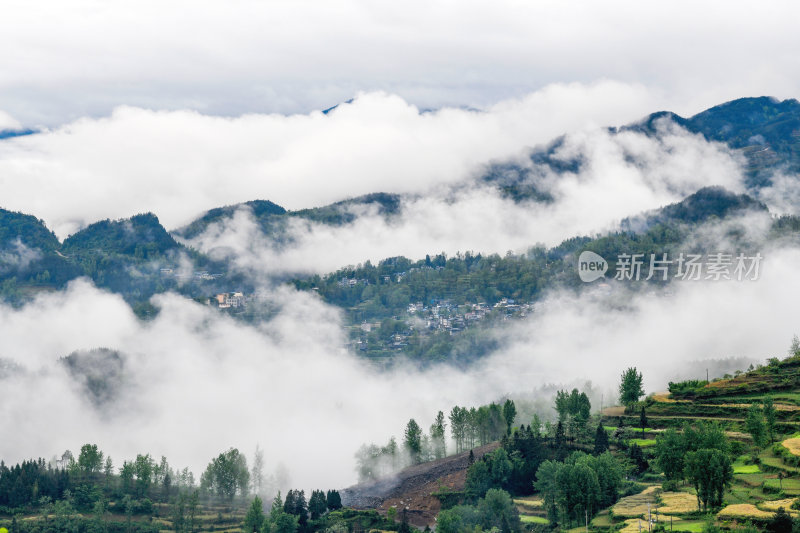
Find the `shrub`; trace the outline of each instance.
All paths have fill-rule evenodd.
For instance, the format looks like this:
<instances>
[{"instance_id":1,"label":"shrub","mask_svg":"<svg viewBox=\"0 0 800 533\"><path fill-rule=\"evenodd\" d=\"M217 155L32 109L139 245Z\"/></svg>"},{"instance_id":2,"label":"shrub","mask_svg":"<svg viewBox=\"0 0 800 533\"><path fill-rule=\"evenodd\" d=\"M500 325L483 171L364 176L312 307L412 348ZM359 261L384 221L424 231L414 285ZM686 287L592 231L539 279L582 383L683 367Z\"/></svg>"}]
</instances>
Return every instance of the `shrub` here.
<instances>
[{"instance_id":1,"label":"shrub","mask_svg":"<svg viewBox=\"0 0 800 533\"><path fill-rule=\"evenodd\" d=\"M676 480L667 480L662 483L662 488L664 492L674 492L678 491L680 487L680 483Z\"/></svg>"}]
</instances>

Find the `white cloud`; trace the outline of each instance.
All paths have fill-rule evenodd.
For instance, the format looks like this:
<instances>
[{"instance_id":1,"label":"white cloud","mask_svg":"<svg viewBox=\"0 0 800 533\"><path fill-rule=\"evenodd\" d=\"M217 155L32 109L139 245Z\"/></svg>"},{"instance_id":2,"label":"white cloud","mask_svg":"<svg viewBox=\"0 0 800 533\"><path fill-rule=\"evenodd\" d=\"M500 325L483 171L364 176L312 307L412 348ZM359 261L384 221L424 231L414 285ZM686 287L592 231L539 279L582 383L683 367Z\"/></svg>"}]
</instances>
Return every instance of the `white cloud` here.
<instances>
[{"instance_id":1,"label":"white cloud","mask_svg":"<svg viewBox=\"0 0 800 533\"><path fill-rule=\"evenodd\" d=\"M128 107L118 108L109 118L80 120L40 134L0 142L0 191L5 207L41 216L62 238L83 224L104 218L128 217L138 212L153 211L169 229L188 222L205 209L262 197L293 209L325 204L343 198L376 191L401 192L424 192L439 185L469 178L487 161L517 156L527 147L547 141L561 133L594 124L638 118L651 108L652 100L644 88L605 81L594 85L557 85L519 99L501 102L483 113L449 108L426 114L396 96L379 93L362 94L354 103L341 106L328 116L315 112L305 115L246 115L231 119L207 116L192 111L158 112Z\"/></svg>"},{"instance_id":2,"label":"white cloud","mask_svg":"<svg viewBox=\"0 0 800 533\"><path fill-rule=\"evenodd\" d=\"M0 132L7 130L16 130L21 128L21 124L16 120L8 113L0 109Z\"/></svg>"},{"instance_id":3,"label":"white cloud","mask_svg":"<svg viewBox=\"0 0 800 533\"><path fill-rule=\"evenodd\" d=\"M231 258L241 269L266 276L284 273L311 272L323 274L344 266L401 255L415 259L443 251L451 255L457 252L504 253L509 250L520 252L538 243L553 247L568 238L614 229L624 217L679 201L705 186L719 185L736 192L743 192L740 158L720 144L707 142L700 136L691 134L667 121L658 125L661 134L658 139L633 132L611 135L606 130L593 128L566 136L555 157L562 160L579 159L584 162L578 172L555 173L540 166L532 168L530 180L554 198L551 203L516 202L502 197L497 190L486 187L467 187L454 192L447 188L403 201L401 215L386 220L376 213L363 213L354 223L339 227L296 221L290 224L288 233L294 241L288 246L279 245L263 234L245 209L230 219L214 225L189 244L202 251ZM531 167L531 161L520 161L520 165Z\"/></svg>"}]
</instances>

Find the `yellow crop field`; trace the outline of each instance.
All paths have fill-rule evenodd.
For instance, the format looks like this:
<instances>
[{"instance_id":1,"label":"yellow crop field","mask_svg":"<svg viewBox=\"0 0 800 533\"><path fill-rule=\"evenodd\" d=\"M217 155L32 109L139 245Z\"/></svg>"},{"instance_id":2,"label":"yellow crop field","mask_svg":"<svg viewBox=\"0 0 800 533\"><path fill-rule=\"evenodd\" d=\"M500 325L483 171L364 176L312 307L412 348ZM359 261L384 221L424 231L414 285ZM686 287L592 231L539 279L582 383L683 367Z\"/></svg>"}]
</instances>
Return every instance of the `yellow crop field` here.
<instances>
[{"instance_id":1,"label":"yellow crop field","mask_svg":"<svg viewBox=\"0 0 800 533\"><path fill-rule=\"evenodd\" d=\"M647 522L643 520L636 518L625 520L625 526L618 533L638 533L642 530L647 531ZM641 524L641 530L640 527L640 522Z\"/></svg>"},{"instance_id":2,"label":"yellow crop field","mask_svg":"<svg viewBox=\"0 0 800 533\"><path fill-rule=\"evenodd\" d=\"M717 514L717 518L726 520L735 519L762 518L773 518L774 512L763 511L751 504L733 504L724 508Z\"/></svg>"},{"instance_id":3,"label":"yellow crop field","mask_svg":"<svg viewBox=\"0 0 800 533\"><path fill-rule=\"evenodd\" d=\"M543 500L540 498L516 498L512 501L519 506L537 508L541 508L543 505Z\"/></svg>"},{"instance_id":4,"label":"yellow crop field","mask_svg":"<svg viewBox=\"0 0 800 533\"><path fill-rule=\"evenodd\" d=\"M765 501L759 504L760 508L768 511L775 512L781 507L787 512L794 515L800 514L798 511L791 508L792 504L798 499L795 498L788 498L786 499L770 501Z\"/></svg>"},{"instance_id":5,"label":"yellow crop field","mask_svg":"<svg viewBox=\"0 0 800 533\"><path fill-rule=\"evenodd\" d=\"M691 494L683 492L665 492L661 494L662 505L658 509L659 513L670 515L688 513L693 512L698 510L697 497Z\"/></svg>"},{"instance_id":6,"label":"yellow crop field","mask_svg":"<svg viewBox=\"0 0 800 533\"><path fill-rule=\"evenodd\" d=\"M787 449L794 455L800 456L800 437L795 437L784 440L781 444Z\"/></svg>"},{"instance_id":7,"label":"yellow crop field","mask_svg":"<svg viewBox=\"0 0 800 533\"><path fill-rule=\"evenodd\" d=\"M657 486L649 486L642 493L623 498L612 507L613 516L623 518L632 518L646 515L648 511L648 504L650 504L650 509L654 511L656 507L655 502L657 492L661 488Z\"/></svg>"}]
</instances>

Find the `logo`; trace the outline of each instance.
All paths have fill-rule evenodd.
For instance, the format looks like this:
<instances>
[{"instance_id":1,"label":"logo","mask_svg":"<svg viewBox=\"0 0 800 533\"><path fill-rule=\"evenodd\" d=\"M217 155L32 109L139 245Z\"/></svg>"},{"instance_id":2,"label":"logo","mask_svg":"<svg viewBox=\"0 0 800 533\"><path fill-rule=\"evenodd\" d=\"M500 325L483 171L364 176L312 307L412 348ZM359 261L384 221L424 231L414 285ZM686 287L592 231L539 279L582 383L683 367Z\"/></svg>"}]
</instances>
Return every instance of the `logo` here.
<instances>
[{"instance_id":1,"label":"logo","mask_svg":"<svg viewBox=\"0 0 800 533\"><path fill-rule=\"evenodd\" d=\"M580 279L584 282L588 283L600 278L602 278L608 269L608 263L603 257L591 251L585 251L580 254L578 261L578 271Z\"/></svg>"}]
</instances>

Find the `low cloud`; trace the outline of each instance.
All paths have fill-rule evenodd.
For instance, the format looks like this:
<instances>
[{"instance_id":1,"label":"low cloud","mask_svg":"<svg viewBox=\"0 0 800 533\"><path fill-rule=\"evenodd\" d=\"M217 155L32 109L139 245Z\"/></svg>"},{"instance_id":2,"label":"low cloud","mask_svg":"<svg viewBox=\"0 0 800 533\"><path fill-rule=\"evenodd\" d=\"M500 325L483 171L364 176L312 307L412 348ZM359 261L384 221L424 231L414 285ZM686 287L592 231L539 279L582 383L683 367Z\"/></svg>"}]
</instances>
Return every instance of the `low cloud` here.
<instances>
[{"instance_id":1,"label":"low cloud","mask_svg":"<svg viewBox=\"0 0 800 533\"><path fill-rule=\"evenodd\" d=\"M152 210L169 229L183 225L211 207L265 198L291 209L311 207L375 191L424 194L440 186L470 179L491 161L521 156L528 147L547 142L558 135L592 125L614 125L638 119L653 109L652 97L642 86L606 81L597 83L553 85L518 99L505 100L479 112L447 107L427 114L393 94L365 93L327 115L320 112L292 115L247 114L236 118L221 118L190 111L152 111L131 107L118 107L110 116L98 119L84 118L42 133L0 142L0 191L6 208L31 213L45 220L60 238L98 219L125 217Z\"/></svg>"},{"instance_id":2,"label":"low cloud","mask_svg":"<svg viewBox=\"0 0 800 533\"><path fill-rule=\"evenodd\" d=\"M579 171L558 173L543 165L533 165L529 159L517 159L518 165L530 169L529 184L553 198L551 202L526 201L519 203L504 197L496 188L473 185L456 188L441 187L426 195L404 198L400 215L386 219L375 212L362 212L355 222L339 227L296 220L289 225L288 233L292 240L288 246L274 242L272 236L263 234L245 208L231 218L215 224L189 244L202 251L231 259L241 270L258 274L261 278L286 273L326 273L344 266L401 255L416 259L443 251L453 256L456 252L504 253L508 251L523 251L536 244L555 246L565 239L579 235L590 235L614 229L624 217L679 201L707 185L719 185L735 192L744 192L740 157L719 143L711 143L668 122L661 122L658 138L632 132L611 135L607 130L594 128L567 136L553 157L563 161L578 159L583 162Z\"/></svg>"}]
</instances>

